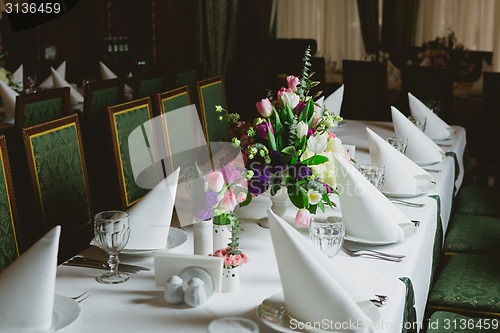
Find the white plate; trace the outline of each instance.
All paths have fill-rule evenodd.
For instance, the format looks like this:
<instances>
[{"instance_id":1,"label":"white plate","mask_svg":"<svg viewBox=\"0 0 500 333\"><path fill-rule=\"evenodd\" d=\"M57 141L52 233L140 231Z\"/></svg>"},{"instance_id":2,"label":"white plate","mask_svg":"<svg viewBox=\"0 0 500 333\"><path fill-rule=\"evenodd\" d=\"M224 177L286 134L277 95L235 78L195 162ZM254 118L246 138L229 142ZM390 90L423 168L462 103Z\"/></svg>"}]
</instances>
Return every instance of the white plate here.
<instances>
[{"instance_id":1,"label":"white plate","mask_svg":"<svg viewBox=\"0 0 500 333\"><path fill-rule=\"evenodd\" d=\"M138 256L149 256L153 255L158 252L175 248L183 244L187 241L188 237L187 233L183 230L177 228L171 227L169 230L169 236L168 234L167 244L165 248L157 249L140 250L130 249L125 249L120 252L120 254Z\"/></svg>"},{"instance_id":2,"label":"white plate","mask_svg":"<svg viewBox=\"0 0 500 333\"><path fill-rule=\"evenodd\" d=\"M437 161L423 161L425 162L414 161L414 163L420 166L428 166L436 164L441 162L447 157L442 151L441 154L441 160Z\"/></svg>"},{"instance_id":3,"label":"white plate","mask_svg":"<svg viewBox=\"0 0 500 333\"><path fill-rule=\"evenodd\" d=\"M417 189L416 193L397 193L393 192L383 191L382 192L386 197L393 198L411 198L419 196L435 188L436 184L435 182L431 181L422 181L417 184Z\"/></svg>"},{"instance_id":4,"label":"white plate","mask_svg":"<svg viewBox=\"0 0 500 333\"><path fill-rule=\"evenodd\" d=\"M264 300L257 308L257 316L264 324L273 329L280 332L284 332L289 333L294 332L298 332L297 330L293 330L290 324L291 319L288 314L284 300L284 296L283 293L278 293Z\"/></svg>"},{"instance_id":5,"label":"white plate","mask_svg":"<svg viewBox=\"0 0 500 333\"><path fill-rule=\"evenodd\" d=\"M52 328L48 332L58 331L68 326L74 322L79 318L81 311L79 304L74 299L60 295L56 294L54 300L53 314L52 321Z\"/></svg>"},{"instance_id":6,"label":"white plate","mask_svg":"<svg viewBox=\"0 0 500 333\"><path fill-rule=\"evenodd\" d=\"M456 134L456 131L452 128L448 128L449 134L446 138L435 138L431 139L436 143L439 143L450 140L451 139L455 138Z\"/></svg>"},{"instance_id":7,"label":"white plate","mask_svg":"<svg viewBox=\"0 0 500 333\"><path fill-rule=\"evenodd\" d=\"M345 240L355 243L366 245L386 245L395 243L398 241L379 241L367 240L350 236L345 234L344 239ZM402 224L404 225L400 225L404 233L404 239L406 239L410 237L416 233L417 229L413 224Z\"/></svg>"}]
</instances>

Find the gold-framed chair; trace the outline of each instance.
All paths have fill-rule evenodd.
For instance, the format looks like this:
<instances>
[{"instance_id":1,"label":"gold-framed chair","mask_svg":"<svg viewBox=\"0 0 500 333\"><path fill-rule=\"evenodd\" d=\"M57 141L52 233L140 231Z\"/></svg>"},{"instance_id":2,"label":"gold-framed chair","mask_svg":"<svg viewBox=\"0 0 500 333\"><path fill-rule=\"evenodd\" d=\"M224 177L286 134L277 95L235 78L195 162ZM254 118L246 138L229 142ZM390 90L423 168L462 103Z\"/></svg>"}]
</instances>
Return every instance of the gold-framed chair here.
<instances>
[{"instance_id":1,"label":"gold-framed chair","mask_svg":"<svg viewBox=\"0 0 500 333\"><path fill-rule=\"evenodd\" d=\"M133 81L133 98L134 100L152 96L165 90L165 85L166 85L164 76L161 72L157 71L145 71L137 74Z\"/></svg>"},{"instance_id":2,"label":"gold-framed chair","mask_svg":"<svg viewBox=\"0 0 500 333\"><path fill-rule=\"evenodd\" d=\"M111 139L111 145L114 157L114 177L113 182L117 183L117 189L119 200L120 209L127 209L144 196L149 190L138 185L134 173L129 143L129 137L136 128L141 128L144 134L144 138L149 137L153 131L151 122L152 116L152 107L150 98L146 97L117 105L108 107L107 111L110 129ZM155 154L152 150L138 152L146 159L145 163L154 165L156 161ZM147 147L153 149L155 147Z\"/></svg>"},{"instance_id":3,"label":"gold-framed chair","mask_svg":"<svg viewBox=\"0 0 500 333\"><path fill-rule=\"evenodd\" d=\"M28 170L35 206L36 213L33 217L43 221L43 228L42 233L47 231L56 225L61 225L60 259L68 258L82 250L89 244L93 234L92 222L93 218L89 186L79 120L77 114L68 116L22 129L22 134Z\"/></svg>"},{"instance_id":4,"label":"gold-framed chair","mask_svg":"<svg viewBox=\"0 0 500 333\"><path fill-rule=\"evenodd\" d=\"M157 109L159 114L163 114L170 111L187 106L191 104L191 97L188 86L183 86L161 93L155 95L156 111Z\"/></svg>"},{"instance_id":5,"label":"gold-framed chair","mask_svg":"<svg viewBox=\"0 0 500 333\"><path fill-rule=\"evenodd\" d=\"M90 121L101 118L105 118L106 107L119 104L124 101L124 84L122 79L116 78L118 79L113 79L86 83L84 91L83 118Z\"/></svg>"},{"instance_id":6,"label":"gold-framed chair","mask_svg":"<svg viewBox=\"0 0 500 333\"><path fill-rule=\"evenodd\" d=\"M18 225L18 218L16 202L14 194L12 178L5 136L1 135L0 138L0 272L19 256L21 250L21 245L19 242L19 235L20 229Z\"/></svg>"},{"instance_id":7,"label":"gold-framed chair","mask_svg":"<svg viewBox=\"0 0 500 333\"><path fill-rule=\"evenodd\" d=\"M70 114L69 102L70 100L70 90L68 87L45 90L35 93L18 95L16 98L16 105L14 125L15 128L22 128L31 126L59 118Z\"/></svg>"}]
</instances>

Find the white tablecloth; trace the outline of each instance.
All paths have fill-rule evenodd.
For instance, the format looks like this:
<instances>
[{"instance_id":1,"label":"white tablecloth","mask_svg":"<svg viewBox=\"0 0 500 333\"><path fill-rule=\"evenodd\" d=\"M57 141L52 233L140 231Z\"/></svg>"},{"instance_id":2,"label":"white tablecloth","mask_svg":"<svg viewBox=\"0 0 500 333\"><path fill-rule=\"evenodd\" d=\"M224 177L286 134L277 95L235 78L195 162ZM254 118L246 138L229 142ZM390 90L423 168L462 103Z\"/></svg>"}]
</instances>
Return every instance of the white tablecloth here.
<instances>
[{"instance_id":1,"label":"white tablecloth","mask_svg":"<svg viewBox=\"0 0 500 333\"><path fill-rule=\"evenodd\" d=\"M143 332L205 332L210 321L221 316L243 316L258 322L261 332L274 332L257 317L256 310L263 300L281 291L281 285L269 231L258 226L257 221L271 205L268 197L258 197L250 206L237 210L242 220L241 248L251 260L241 268L241 286L239 292L215 294L200 308L191 308L184 305L170 305L163 300L163 288L155 286L154 271L131 274L130 281L117 285L103 285L96 282L94 277L103 272L92 269L64 266L58 268L56 292L63 295L74 296L88 290L91 296L80 304L82 311L81 317L62 332L95 333L117 331L122 333ZM405 304L405 286L398 278L408 277L414 286L418 326L422 321L429 287L437 213L436 201L428 196L435 194L441 197L441 218L445 232L449 220L455 180L454 158L447 158L441 162L428 168L443 170L433 174L437 182L436 188L430 193L407 200L426 204L424 208L413 208L398 206L410 218L421 222L416 234L400 243L379 247L384 251L407 255L403 262L397 263L358 257L349 259L358 263L355 274L366 276L366 283L377 288L381 294L389 295L389 302L381 308L382 320L376 332L400 332ZM369 161L365 130L367 125L383 137L393 134L391 124L348 121L345 127L338 128L336 132L345 144L356 144L356 159L358 163ZM444 150L453 150L461 160L465 143L465 130L456 127L457 136L448 142L453 146ZM153 267L153 257L135 258L122 256L122 261ZM170 251L178 253L193 253L192 232L188 229L189 241ZM342 260L337 258L339 269L351 270L351 266L342 265ZM291 207L287 213L292 216L296 210ZM97 250L92 248L88 250L96 255ZM337 257L347 257L341 251ZM341 214L338 207L333 214ZM372 277L375 269L377 278ZM460 183L460 177L455 181Z\"/></svg>"}]
</instances>

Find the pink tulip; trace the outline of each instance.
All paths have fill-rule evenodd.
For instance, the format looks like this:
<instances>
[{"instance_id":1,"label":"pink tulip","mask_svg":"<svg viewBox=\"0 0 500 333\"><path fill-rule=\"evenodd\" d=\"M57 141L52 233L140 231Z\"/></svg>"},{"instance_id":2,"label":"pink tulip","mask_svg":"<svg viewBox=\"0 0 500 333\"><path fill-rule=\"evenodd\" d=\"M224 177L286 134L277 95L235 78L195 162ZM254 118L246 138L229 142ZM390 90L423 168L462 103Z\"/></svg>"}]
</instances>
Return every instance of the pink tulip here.
<instances>
[{"instance_id":1,"label":"pink tulip","mask_svg":"<svg viewBox=\"0 0 500 333\"><path fill-rule=\"evenodd\" d=\"M208 188L213 192L220 192L222 189L224 185L224 179L223 175L220 171L214 170L210 172L208 179Z\"/></svg>"},{"instance_id":2,"label":"pink tulip","mask_svg":"<svg viewBox=\"0 0 500 333\"><path fill-rule=\"evenodd\" d=\"M288 88L291 89L292 92L296 92L297 91L297 87L299 83L300 82L298 78L292 75L288 76L286 78L288 84Z\"/></svg>"},{"instance_id":3,"label":"pink tulip","mask_svg":"<svg viewBox=\"0 0 500 333\"><path fill-rule=\"evenodd\" d=\"M281 101L281 95L284 93L291 92L293 91L289 88L286 88L282 87L277 93L277 100L280 101Z\"/></svg>"},{"instance_id":4,"label":"pink tulip","mask_svg":"<svg viewBox=\"0 0 500 333\"><path fill-rule=\"evenodd\" d=\"M237 204L237 200L235 194L229 191L227 191L224 195L221 201L220 205L228 212L233 211Z\"/></svg>"},{"instance_id":5,"label":"pink tulip","mask_svg":"<svg viewBox=\"0 0 500 333\"><path fill-rule=\"evenodd\" d=\"M246 201L247 197L247 194L244 192L240 192L237 197L237 199L238 203L242 203Z\"/></svg>"},{"instance_id":6,"label":"pink tulip","mask_svg":"<svg viewBox=\"0 0 500 333\"><path fill-rule=\"evenodd\" d=\"M305 227L309 227L310 213L306 208L302 208L298 210L298 211L295 218L295 224L298 226Z\"/></svg>"},{"instance_id":7,"label":"pink tulip","mask_svg":"<svg viewBox=\"0 0 500 333\"><path fill-rule=\"evenodd\" d=\"M266 98L256 103L256 107L259 113L264 117L270 117L273 111L273 108L271 103L269 99Z\"/></svg>"}]
</instances>

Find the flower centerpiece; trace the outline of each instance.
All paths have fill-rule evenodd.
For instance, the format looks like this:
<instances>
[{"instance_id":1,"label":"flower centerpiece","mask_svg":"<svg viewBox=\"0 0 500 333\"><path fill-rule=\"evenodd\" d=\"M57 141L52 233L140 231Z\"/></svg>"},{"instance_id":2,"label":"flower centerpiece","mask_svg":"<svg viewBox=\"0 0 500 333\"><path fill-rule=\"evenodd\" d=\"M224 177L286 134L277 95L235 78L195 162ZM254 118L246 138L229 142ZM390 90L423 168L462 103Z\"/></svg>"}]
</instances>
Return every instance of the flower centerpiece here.
<instances>
[{"instance_id":1,"label":"flower centerpiece","mask_svg":"<svg viewBox=\"0 0 500 333\"><path fill-rule=\"evenodd\" d=\"M447 36L437 37L433 40L429 41L423 43L420 51L417 55L420 64L424 66L448 68L454 73L456 81L463 81L468 75L472 73L474 66L468 59L468 55L469 51L462 43L458 43L453 31L450 31Z\"/></svg>"},{"instance_id":2,"label":"flower centerpiece","mask_svg":"<svg viewBox=\"0 0 500 333\"><path fill-rule=\"evenodd\" d=\"M216 111L224 114L219 118L227 120L232 144L241 149L247 170L249 192L254 196L267 192L274 197L283 187L291 202L299 209L295 218L296 225L308 226L310 214L315 214L318 208L324 212L325 206L334 206L328 195L336 193L335 172L333 154L344 152L340 139L328 129L333 127L335 121L341 121L342 118L316 105L314 101L315 96L309 96L310 89L319 83L311 80L313 73L309 74L310 47L305 51L303 68L300 78L292 75L286 77L287 87L280 88L275 97L269 93L267 97L256 103L256 108L260 115L251 122L242 121L237 114L231 114L221 107L216 107Z\"/></svg>"}]
</instances>

